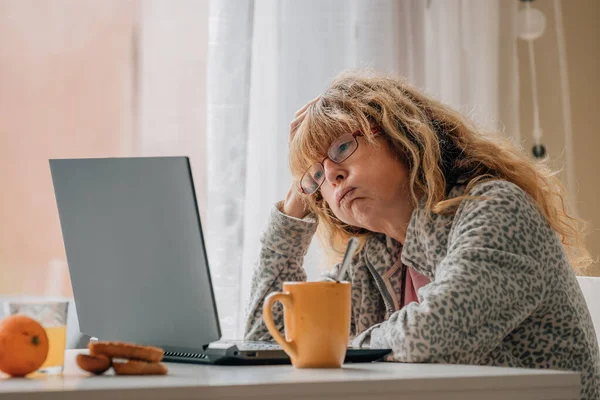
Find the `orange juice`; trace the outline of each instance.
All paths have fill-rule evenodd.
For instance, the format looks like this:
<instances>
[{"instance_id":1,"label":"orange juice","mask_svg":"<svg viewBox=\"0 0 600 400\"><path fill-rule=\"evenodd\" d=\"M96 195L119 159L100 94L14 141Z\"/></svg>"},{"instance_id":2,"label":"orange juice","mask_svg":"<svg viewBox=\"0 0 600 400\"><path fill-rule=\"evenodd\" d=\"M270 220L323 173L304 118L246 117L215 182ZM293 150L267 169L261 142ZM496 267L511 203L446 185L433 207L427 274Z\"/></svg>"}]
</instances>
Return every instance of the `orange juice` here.
<instances>
[{"instance_id":1,"label":"orange juice","mask_svg":"<svg viewBox=\"0 0 600 400\"><path fill-rule=\"evenodd\" d=\"M58 326L54 327L44 327L49 340L49 349L47 358L41 368L52 367L62 367L64 363L64 355L66 347L66 326Z\"/></svg>"}]
</instances>

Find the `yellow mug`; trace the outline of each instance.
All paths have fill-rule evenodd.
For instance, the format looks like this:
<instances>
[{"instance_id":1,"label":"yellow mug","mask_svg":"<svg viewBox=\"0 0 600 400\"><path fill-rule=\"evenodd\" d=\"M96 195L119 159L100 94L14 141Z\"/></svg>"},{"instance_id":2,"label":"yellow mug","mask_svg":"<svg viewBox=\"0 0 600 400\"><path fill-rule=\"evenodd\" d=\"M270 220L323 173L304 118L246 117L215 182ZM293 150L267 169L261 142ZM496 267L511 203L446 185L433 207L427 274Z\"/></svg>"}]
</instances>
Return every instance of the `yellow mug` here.
<instances>
[{"instance_id":1,"label":"yellow mug","mask_svg":"<svg viewBox=\"0 0 600 400\"><path fill-rule=\"evenodd\" d=\"M351 284L347 282L283 282L283 292L274 292L266 297L263 307L263 318L270 333L277 342L290 357L293 365L298 368L340 368L343 363L345 357L350 329L351 299ZM272 306L277 301L282 302L284 309L284 318L285 338L278 330L273 319Z\"/></svg>"}]
</instances>

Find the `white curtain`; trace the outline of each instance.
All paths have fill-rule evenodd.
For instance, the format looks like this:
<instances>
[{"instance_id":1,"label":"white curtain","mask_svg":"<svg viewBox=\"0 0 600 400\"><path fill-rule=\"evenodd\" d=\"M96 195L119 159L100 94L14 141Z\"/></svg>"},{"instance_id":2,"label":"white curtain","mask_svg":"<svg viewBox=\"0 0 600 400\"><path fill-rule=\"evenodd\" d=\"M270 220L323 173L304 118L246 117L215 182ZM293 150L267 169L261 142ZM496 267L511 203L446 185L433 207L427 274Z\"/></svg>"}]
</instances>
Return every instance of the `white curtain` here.
<instances>
[{"instance_id":1,"label":"white curtain","mask_svg":"<svg viewBox=\"0 0 600 400\"><path fill-rule=\"evenodd\" d=\"M307 0L303 1L247 0L242 1L212 0L210 6L209 27L207 165L208 180L207 239L210 245L209 256L216 290L224 337L240 337L251 275L258 255L259 238L273 204L284 197L290 183L287 161L288 126L295 110L320 93L335 75L346 68L367 67L398 73L452 105L471 114L477 121L492 128L500 126L498 84L499 0L352 0ZM310 279L314 279L322 268L319 248L313 243L305 262Z\"/></svg>"},{"instance_id":2,"label":"white curtain","mask_svg":"<svg viewBox=\"0 0 600 400\"><path fill-rule=\"evenodd\" d=\"M499 50L499 1L479 0L439 0L430 2L425 19L425 55L424 64L426 73L424 87L436 94L438 98L454 106L472 117L478 123L489 128L497 128L499 124L499 82L498 78L499 72L498 54Z\"/></svg>"}]
</instances>

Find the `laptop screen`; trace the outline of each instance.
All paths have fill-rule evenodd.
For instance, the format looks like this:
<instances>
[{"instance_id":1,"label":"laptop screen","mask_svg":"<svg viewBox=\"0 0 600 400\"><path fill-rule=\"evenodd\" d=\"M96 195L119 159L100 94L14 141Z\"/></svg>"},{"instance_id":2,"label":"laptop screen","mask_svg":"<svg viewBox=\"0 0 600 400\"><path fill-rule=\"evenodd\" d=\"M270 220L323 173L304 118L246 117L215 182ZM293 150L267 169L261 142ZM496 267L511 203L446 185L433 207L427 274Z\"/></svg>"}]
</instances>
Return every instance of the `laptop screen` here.
<instances>
[{"instance_id":1,"label":"laptop screen","mask_svg":"<svg viewBox=\"0 0 600 400\"><path fill-rule=\"evenodd\" d=\"M171 351L185 351L196 350L207 344L220 338L220 329L189 161L188 157L148 157L142 158L66 159L49 160L81 332L104 340L118 340L158 346Z\"/></svg>"}]
</instances>

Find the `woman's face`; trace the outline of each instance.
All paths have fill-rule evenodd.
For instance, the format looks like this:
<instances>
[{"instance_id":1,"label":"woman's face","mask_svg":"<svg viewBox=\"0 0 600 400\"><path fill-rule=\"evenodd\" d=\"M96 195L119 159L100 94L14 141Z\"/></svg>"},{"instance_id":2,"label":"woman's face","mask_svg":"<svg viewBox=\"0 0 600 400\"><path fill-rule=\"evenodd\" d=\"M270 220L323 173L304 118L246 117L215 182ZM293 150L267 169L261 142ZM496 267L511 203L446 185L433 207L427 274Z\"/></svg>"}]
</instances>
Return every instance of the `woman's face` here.
<instances>
[{"instance_id":1,"label":"woman's face","mask_svg":"<svg viewBox=\"0 0 600 400\"><path fill-rule=\"evenodd\" d=\"M384 137L377 137L377 145L370 144L361 136L357 136L358 147L354 153L340 164L336 164L328 158L323 162L325 174L325 180L320 189L322 196L338 219L352 226L364 228L374 232L382 232L390 235L403 242L403 238L396 237L393 231L398 229L403 230L408 223L413 210L412 201L409 189L409 178L407 166L395 157Z\"/></svg>"}]
</instances>

